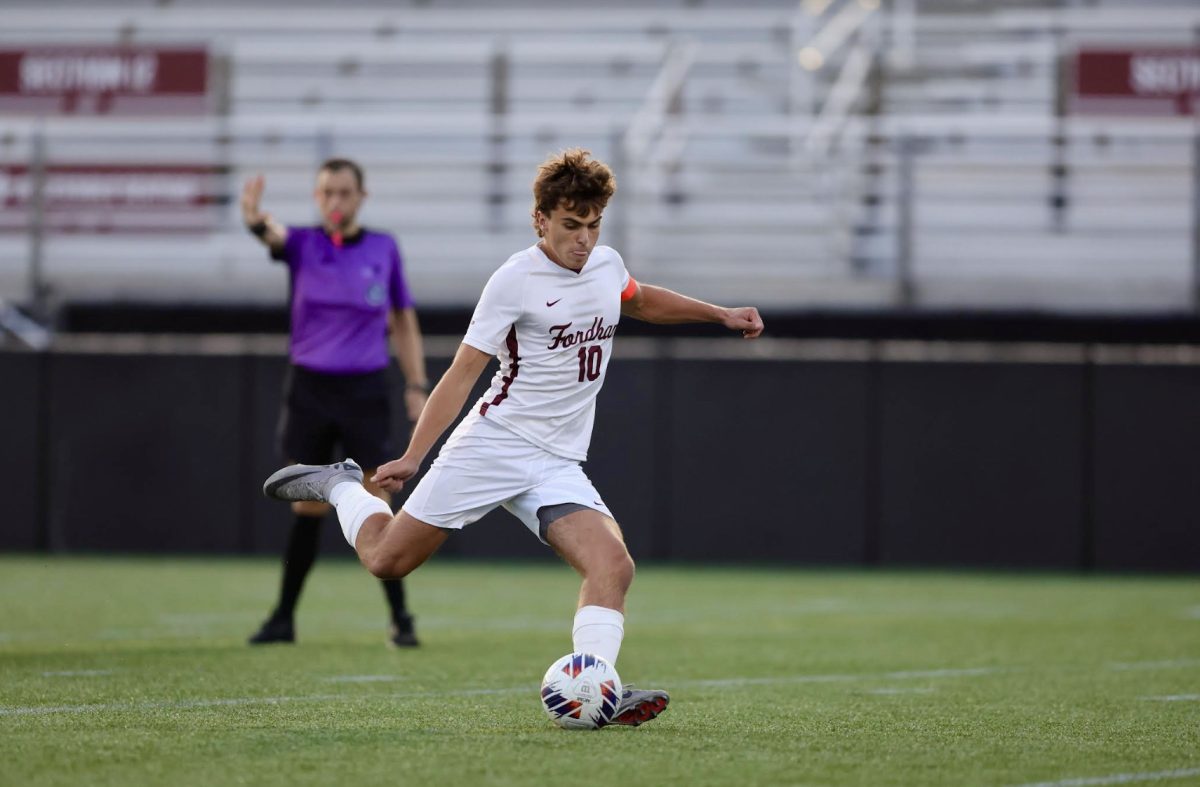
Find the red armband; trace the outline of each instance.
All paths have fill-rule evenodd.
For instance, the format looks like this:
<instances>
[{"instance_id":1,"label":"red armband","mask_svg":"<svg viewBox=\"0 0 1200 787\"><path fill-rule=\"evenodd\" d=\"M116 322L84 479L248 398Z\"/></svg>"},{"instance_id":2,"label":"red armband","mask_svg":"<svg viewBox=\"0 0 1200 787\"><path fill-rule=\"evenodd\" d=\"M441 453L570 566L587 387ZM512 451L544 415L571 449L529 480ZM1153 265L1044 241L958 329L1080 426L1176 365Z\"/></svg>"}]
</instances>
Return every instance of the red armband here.
<instances>
[{"instance_id":1,"label":"red armband","mask_svg":"<svg viewBox=\"0 0 1200 787\"><path fill-rule=\"evenodd\" d=\"M628 284L621 293L621 301L624 302L633 298L637 292L638 284L631 275Z\"/></svg>"}]
</instances>

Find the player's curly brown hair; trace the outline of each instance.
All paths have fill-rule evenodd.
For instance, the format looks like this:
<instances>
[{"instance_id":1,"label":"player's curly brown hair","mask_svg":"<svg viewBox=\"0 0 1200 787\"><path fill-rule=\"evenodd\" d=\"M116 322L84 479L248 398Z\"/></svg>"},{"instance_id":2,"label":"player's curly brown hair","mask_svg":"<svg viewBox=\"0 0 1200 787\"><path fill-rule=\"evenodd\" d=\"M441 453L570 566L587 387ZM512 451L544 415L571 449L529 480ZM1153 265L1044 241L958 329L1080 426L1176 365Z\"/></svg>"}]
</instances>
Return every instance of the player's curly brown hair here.
<instances>
[{"instance_id":1,"label":"player's curly brown hair","mask_svg":"<svg viewBox=\"0 0 1200 787\"><path fill-rule=\"evenodd\" d=\"M593 209L601 212L616 190L616 181L611 169L601 161L591 158L590 151L579 148L570 148L548 158L540 165L533 186L532 224L539 237L544 236L536 216L540 212L548 216L552 210L560 206L582 217Z\"/></svg>"}]
</instances>

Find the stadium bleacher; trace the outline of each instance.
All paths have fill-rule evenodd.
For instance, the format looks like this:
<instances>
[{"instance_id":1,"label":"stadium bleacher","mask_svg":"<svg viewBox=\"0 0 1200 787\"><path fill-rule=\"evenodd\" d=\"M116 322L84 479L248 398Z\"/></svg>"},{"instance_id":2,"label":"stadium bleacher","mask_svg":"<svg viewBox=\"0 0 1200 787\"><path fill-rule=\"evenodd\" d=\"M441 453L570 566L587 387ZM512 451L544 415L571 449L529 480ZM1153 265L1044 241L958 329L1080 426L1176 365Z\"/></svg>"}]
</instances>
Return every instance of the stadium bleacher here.
<instances>
[{"instance_id":1,"label":"stadium bleacher","mask_svg":"<svg viewBox=\"0 0 1200 787\"><path fill-rule=\"evenodd\" d=\"M1190 120L1079 117L1062 114L1064 65L1079 44L1189 45L1200 11L1185 2L1009 3L1004 8L963 0L878 5L874 0L730 3L662 0L594 8L531 1L500 9L483 2L433 0L403 4L361 3L336 11L314 4L289 14L282 5L121 2L69 16L70 1L7 8L0 47L58 43L205 44L214 60L214 111L211 116L145 121L124 117L0 118L0 167L27 167L42 143L46 162L185 163L213 168L212 193L188 234L81 232L30 237L31 211L8 210L0 234L0 297L21 302L30 291L31 248L37 242L41 274L55 299L210 300L219 302L280 303L285 284L241 230L235 196L245 176L267 174L267 208L287 223L310 221L309 184L317 162L337 152L363 161L371 194L363 220L398 233L425 304L469 305L487 275L509 252L528 244L528 187L535 164L554 149L581 144L615 165L620 185L605 236L643 276L710 298L753 300L767 307L894 305L1162 311L1189 308L1194 266L1194 133ZM799 67L796 55L844 12L857 6L855 24L815 71ZM855 46L870 56L861 84L844 77Z\"/></svg>"}]
</instances>

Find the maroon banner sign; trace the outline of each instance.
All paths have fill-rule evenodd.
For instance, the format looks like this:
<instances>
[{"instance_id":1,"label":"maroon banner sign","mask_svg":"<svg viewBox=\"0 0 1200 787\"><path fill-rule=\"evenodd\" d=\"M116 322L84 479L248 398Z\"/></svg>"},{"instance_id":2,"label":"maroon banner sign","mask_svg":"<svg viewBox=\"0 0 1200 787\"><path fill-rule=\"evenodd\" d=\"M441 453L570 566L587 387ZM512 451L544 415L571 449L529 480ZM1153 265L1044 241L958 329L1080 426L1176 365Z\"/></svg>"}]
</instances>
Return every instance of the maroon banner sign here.
<instances>
[{"instance_id":1,"label":"maroon banner sign","mask_svg":"<svg viewBox=\"0 0 1200 787\"><path fill-rule=\"evenodd\" d=\"M105 165L73 164L49 166L45 172L42 190L42 220L44 228L51 232L168 232L210 230L217 224L224 176L220 168L206 165ZM32 222L36 183L32 172L27 166L7 166L0 169L0 231L27 231Z\"/></svg>"},{"instance_id":2,"label":"maroon banner sign","mask_svg":"<svg viewBox=\"0 0 1200 787\"><path fill-rule=\"evenodd\" d=\"M39 114L135 114L202 113L208 111L208 54L204 48L103 47L97 46L46 46L17 49L0 49L0 111Z\"/></svg>"},{"instance_id":3,"label":"maroon banner sign","mask_svg":"<svg viewBox=\"0 0 1200 787\"><path fill-rule=\"evenodd\" d=\"M1152 115L1193 115L1200 92L1200 50L1178 49L1146 49L1134 50L1086 49L1078 51L1075 61L1075 75L1071 106L1074 111L1089 113Z\"/></svg>"}]
</instances>

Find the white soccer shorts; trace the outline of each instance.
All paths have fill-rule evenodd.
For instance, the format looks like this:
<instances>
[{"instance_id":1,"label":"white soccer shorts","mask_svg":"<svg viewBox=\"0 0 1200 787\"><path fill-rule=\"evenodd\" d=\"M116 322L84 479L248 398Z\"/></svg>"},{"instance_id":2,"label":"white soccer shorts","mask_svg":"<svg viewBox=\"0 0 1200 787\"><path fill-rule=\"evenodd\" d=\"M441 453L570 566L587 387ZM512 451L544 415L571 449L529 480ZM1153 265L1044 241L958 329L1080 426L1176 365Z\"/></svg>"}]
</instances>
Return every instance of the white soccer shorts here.
<instances>
[{"instance_id":1,"label":"white soccer shorts","mask_svg":"<svg viewBox=\"0 0 1200 787\"><path fill-rule=\"evenodd\" d=\"M577 461L554 455L479 415L477 411L467 416L447 441L429 470L403 504L402 509L418 520L441 528L460 529L478 520L497 506L502 506L521 521L542 542L537 512L541 507L570 503L578 504L613 517Z\"/></svg>"}]
</instances>

